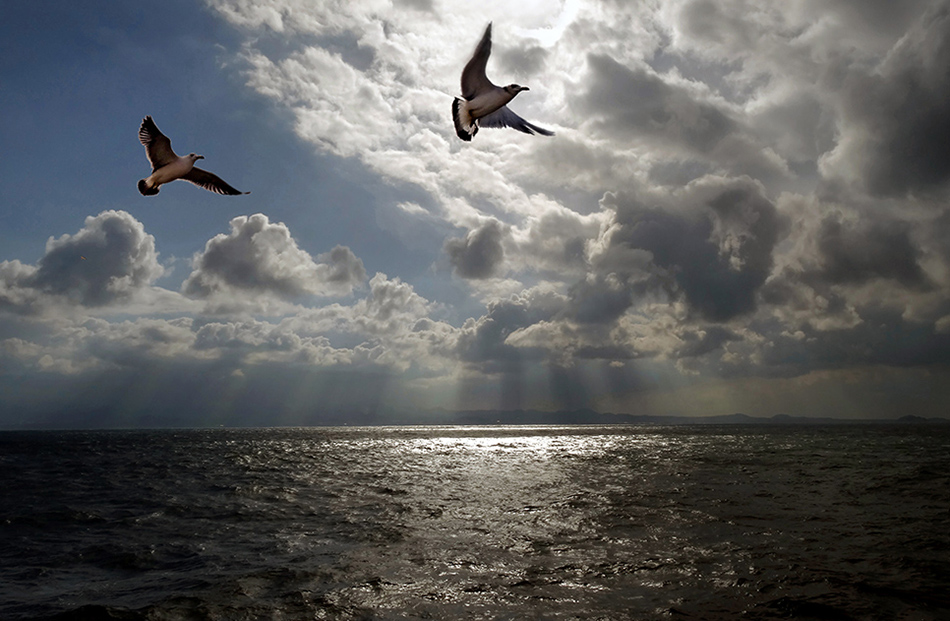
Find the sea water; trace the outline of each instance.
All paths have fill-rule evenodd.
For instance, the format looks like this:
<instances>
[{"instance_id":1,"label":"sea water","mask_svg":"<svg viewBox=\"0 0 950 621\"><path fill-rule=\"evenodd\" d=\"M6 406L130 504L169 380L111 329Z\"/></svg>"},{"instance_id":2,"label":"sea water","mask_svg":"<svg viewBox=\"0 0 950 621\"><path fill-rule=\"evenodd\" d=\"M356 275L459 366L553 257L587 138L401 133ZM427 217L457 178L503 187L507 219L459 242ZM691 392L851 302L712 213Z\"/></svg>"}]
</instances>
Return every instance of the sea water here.
<instances>
[{"instance_id":1,"label":"sea water","mask_svg":"<svg viewBox=\"0 0 950 621\"><path fill-rule=\"evenodd\" d=\"M950 425L850 425L846 426L739 426L397 427L0 433L0 619L875 619L950 619Z\"/></svg>"}]
</instances>

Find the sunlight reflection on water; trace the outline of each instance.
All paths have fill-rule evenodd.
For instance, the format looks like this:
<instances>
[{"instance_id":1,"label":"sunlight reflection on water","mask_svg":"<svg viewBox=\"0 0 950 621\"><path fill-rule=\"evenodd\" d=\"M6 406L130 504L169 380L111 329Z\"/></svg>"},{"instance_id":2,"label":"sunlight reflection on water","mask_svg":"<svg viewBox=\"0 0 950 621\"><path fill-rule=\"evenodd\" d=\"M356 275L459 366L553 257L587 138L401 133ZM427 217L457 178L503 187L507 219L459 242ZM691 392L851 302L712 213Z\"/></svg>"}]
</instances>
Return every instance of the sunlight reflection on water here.
<instances>
[{"instance_id":1,"label":"sunlight reflection on water","mask_svg":"<svg viewBox=\"0 0 950 621\"><path fill-rule=\"evenodd\" d=\"M806 609L859 618L938 618L907 602L939 602L948 576L937 559L950 548L950 436L937 434L908 436L884 430L817 429L558 427L538 426L254 430L23 435L0 445L17 503L0 507L2 578L10 586L12 604L0 605L4 617L34 617L86 602L143 610L141 618L440 618L651 619L674 615L688 619L773 618Z\"/></svg>"}]
</instances>

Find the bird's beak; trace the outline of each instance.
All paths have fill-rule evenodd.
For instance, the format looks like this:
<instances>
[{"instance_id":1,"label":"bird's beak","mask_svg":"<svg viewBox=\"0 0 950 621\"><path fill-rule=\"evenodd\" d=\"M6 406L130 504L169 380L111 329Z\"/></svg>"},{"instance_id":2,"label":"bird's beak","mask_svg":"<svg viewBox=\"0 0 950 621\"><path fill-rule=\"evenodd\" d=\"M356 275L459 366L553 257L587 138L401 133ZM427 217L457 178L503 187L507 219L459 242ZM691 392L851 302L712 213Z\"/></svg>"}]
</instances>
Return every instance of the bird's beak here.
<instances>
[{"instance_id":1,"label":"bird's beak","mask_svg":"<svg viewBox=\"0 0 950 621\"><path fill-rule=\"evenodd\" d=\"M205 159L203 155L198 155L196 159Z\"/></svg>"},{"instance_id":2,"label":"bird's beak","mask_svg":"<svg viewBox=\"0 0 950 621\"><path fill-rule=\"evenodd\" d=\"M521 89L522 91L526 91L530 90L529 87L525 86L522 86Z\"/></svg>"}]
</instances>

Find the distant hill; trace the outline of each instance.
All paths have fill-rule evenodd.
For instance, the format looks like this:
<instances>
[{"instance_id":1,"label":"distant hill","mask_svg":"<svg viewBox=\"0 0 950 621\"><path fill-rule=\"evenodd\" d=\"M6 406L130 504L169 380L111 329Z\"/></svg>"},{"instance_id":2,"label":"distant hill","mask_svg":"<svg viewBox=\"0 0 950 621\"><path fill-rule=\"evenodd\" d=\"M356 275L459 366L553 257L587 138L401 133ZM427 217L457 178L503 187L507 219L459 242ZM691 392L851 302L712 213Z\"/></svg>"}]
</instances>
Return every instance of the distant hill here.
<instances>
[{"instance_id":1,"label":"distant hill","mask_svg":"<svg viewBox=\"0 0 950 621\"><path fill-rule=\"evenodd\" d=\"M757 417L741 413L707 416L665 416L603 413L588 409L581 409L549 412L537 410L471 410L457 411L441 409L421 410L401 410L384 406L376 409L356 410L316 408L307 414L291 420L283 421L275 426L384 426L455 425L487 426L494 425L654 425L658 426L701 425L792 426L817 425L889 424L894 425L948 425L950 420L943 418L926 418L914 415L907 415L892 419L868 419L864 420L809 417L781 414L769 417ZM43 429L182 428L211 426L240 427L274 426L255 418L238 416L216 420L214 425L199 424L170 412L163 416L147 413L136 419L105 408L71 413L68 425L59 423L55 419L34 421L10 427L14 429Z\"/></svg>"},{"instance_id":2,"label":"distant hill","mask_svg":"<svg viewBox=\"0 0 950 621\"><path fill-rule=\"evenodd\" d=\"M948 419L906 416L896 419L870 419L860 420L795 416L781 414L770 417L755 417L740 413L700 417L696 416L662 416L602 413L587 409L550 412L534 410L479 410L457 411L440 410L430 411L422 417L425 424L486 425L573 425L584 424L601 425L608 424L647 425L722 425L739 424L743 425L870 424L950 424ZM420 421L410 422L410 417L418 420L418 416L407 416L401 424L419 424Z\"/></svg>"}]
</instances>

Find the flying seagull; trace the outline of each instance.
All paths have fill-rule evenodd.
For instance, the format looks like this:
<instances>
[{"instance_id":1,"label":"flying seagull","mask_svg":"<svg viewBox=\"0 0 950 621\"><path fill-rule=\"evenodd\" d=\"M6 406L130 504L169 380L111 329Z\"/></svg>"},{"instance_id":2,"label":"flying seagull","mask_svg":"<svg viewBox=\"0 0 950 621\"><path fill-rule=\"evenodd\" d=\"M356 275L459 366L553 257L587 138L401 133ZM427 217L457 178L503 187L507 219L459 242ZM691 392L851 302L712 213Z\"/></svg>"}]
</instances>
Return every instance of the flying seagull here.
<instances>
[{"instance_id":1,"label":"flying seagull","mask_svg":"<svg viewBox=\"0 0 950 621\"><path fill-rule=\"evenodd\" d=\"M519 92L529 90L529 87L513 84L503 87L496 86L486 76L485 69L491 50L491 23L489 23L482 38L473 55L466 65L461 76L461 98L455 98L452 108L454 124L459 138L470 142L480 127L498 128L509 127L528 134L539 134L550 136L555 133L528 122L512 111L506 106Z\"/></svg>"},{"instance_id":2,"label":"flying seagull","mask_svg":"<svg viewBox=\"0 0 950 621\"><path fill-rule=\"evenodd\" d=\"M193 166L198 159L204 159L204 156L193 153L180 157L172 150L170 139L157 128L151 116L145 116L139 130L139 141L145 146L147 158L152 165L152 171L149 177L138 181L138 189L142 195L149 196L159 194L159 186L177 179L182 179L215 193L226 195L236 195L249 194L249 192L242 192L234 188L214 174Z\"/></svg>"}]
</instances>

